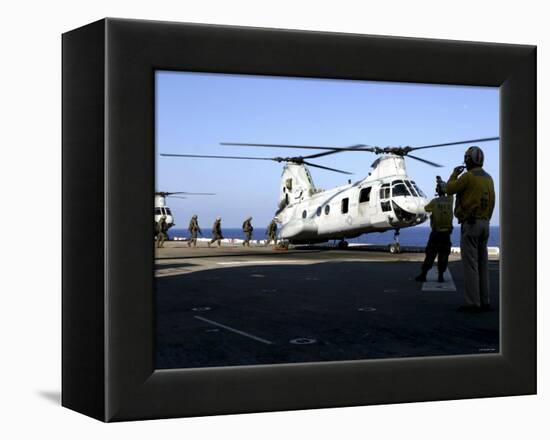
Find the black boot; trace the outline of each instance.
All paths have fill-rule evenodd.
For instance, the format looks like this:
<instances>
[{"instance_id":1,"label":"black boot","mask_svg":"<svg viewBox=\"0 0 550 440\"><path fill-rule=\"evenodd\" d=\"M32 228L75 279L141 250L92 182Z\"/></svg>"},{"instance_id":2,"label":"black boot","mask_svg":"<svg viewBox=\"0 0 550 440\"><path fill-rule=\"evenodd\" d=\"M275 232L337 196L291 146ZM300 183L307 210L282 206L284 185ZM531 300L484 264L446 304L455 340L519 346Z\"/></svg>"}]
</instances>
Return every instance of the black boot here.
<instances>
[{"instance_id":1,"label":"black boot","mask_svg":"<svg viewBox=\"0 0 550 440\"><path fill-rule=\"evenodd\" d=\"M441 283L445 282L444 277L442 273L439 273L438 280L439 283Z\"/></svg>"},{"instance_id":2,"label":"black boot","mask_svg":"<svg viewBox=\"0 0 550 440\"><path fill-rule=\"evenodd\" d=\"M421 274L414 278L415 281L422 282L426 282L426 275L425 273L421 273Z\"/></svg>"}]
</instances>

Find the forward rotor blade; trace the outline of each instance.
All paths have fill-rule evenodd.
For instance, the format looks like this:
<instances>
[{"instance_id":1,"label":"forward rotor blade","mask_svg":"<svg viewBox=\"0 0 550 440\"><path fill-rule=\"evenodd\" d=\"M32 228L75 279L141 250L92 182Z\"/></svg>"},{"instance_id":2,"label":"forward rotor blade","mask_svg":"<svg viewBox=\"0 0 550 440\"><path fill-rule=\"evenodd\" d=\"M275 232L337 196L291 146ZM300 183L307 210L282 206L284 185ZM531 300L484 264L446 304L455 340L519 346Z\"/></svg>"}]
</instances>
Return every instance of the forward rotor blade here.
<instances>
[{"instance_id":1,"label":"forward rotor blade","mask_svg":"<svg viewBox=\"0 0 550 440\"><path fill-rule=\"evenodd\" d=\"M348 147L344 147L347 149L333 149L332 151L328 151L305 156L302 157L305 159L309 159L316 158L341 152L345 151L356 150L373 152L375 150L370 150L360 147L367 147L366 145L362 144L358 144Z\"/></svg>"},{"instance_id":2,"label":"forward rotor blade","mask_svg":"<svg viewBox=\"0 0 550 440\"><path fill-rule=\"evenodd\" d=\"M229 156L207 155L201 155L179 154L165 154L161 153L160 156L167 157L180 157L203 158L207 158L228 159L232 159L255 160L261 160L278 161L273 158L255 157L235 156Z\"/></svg>"},{"instance_id":3,"label":"forward rotor blade","mask_svg":"<svg viewBox=\"0 0 550 440\"><path fill-rule=\"evenodd\" d=\"M302 163L309 166L327 170L344 174L350 175L354 173L352 173L345 171L324 166L315 164L305 161L302 162Z\"/></svg>"},{"instance_id":4,"label":"forward rotor blade","mask_svg":"<svg viewBox=\"0 0 550 440\"><path fill-rule=\"evenodd\" d=\"M259 147L278 148L310 149L321 150L327 150L331 152L330 155L334 152L345 151L363 151L374 152L376 147L370 147L366 145L356 145L348 147L337 147L302 145L273 144L265 144L243 143L239 143L221 142L220 145L231 146ZM358 147L365 147L367 148L358 149Z\"/></svg>"},{"instance_id":5,"label":"forward rotor blade","mask_svg":"<svg viewBox=\"0 0 550 440\"><path fill-rule=\"evenodd\" d=\"M171 198L183 199L187 199L187 197L175 196L171 196Z\"/></svg>"},{"instance_id":6,"label":"forward rotor blade","mask_svg":"<svg viewBox=\"0 0 550 440\"><path fill-rule=\"evenodd\" d=\"M432 166L437 167L443 167L442 165L435 163L419 157L408 154L406 157L417 160Z\"/></svg>"},{"instance_id":7,"label":"forward rotor blade","mask_svg":"<svg viewBox=\"0 0 550 440\"><path fill-rule=\"evenodd\" d=\"M467 140L455 142L446 143L430 145L423 146L417 147L411 147L409 151L412 151L422 149L433 148L438 147L458 145L470 143L478 143L499 140L499 137L492 137L490 138L486 138Z\"/></svg>"}]
</instances>

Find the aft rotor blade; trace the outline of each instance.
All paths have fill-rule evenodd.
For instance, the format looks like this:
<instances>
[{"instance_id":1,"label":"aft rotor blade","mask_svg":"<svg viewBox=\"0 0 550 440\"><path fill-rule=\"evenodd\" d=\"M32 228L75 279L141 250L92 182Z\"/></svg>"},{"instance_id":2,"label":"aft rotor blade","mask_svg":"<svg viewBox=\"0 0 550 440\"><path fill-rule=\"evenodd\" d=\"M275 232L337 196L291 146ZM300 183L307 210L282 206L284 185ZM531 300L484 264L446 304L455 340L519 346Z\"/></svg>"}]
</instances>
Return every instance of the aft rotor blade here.
<instances>
[{"instance_id":1,"label":"aft rotor blade","mask_svg":"<svg viewBox=\"0 0 550 440\"><path fill-rule=\"evenodd\" d=\"M171 198L186 199L187 199L187 197L175 196L170 196Z\"/></svg>"},{"instance_id":2,"label":"aft rotor blade","mask_svg":"<svg viewBox=\"0 0 550 440\"><path fill-rule=\"evenodd\" d=\"M201 155L179 154L165 154L161 153L160 156L169 157L179 157L202 158L206 158L227 159L231 159L254 160L261 160L278 161L273 158L255 157L235 156L229 156L207 155Z\"/></svg>"},{"instance_id":3,"label":"aft rotor blade","mask_svg":"<svg viewBox=\"0 0 550 440\"><path fill-rule=\"evenodd\" d=\"M221 142L220 145L231 146L259 147L278 148L310 149L321 150L327 150L332 152L328 154L331 154L334 152L345 151L362 151L375 152L376 147L370 147L366 145L356 145L348 147L333 147L323 146L299 145L277 144L263 144L245 143L241 143ZM364 148L358 149L358 147L366 147Z\"/></svg>"},{"instance_id":4,"label":"aft rotor blade","mask_svg":"<svg viewBox=\"0 0 550 440\"><path fill-rule=\"evenodd\" d=\"M327 170L344 174L350 175L354 173L352 173L345 171L324 166L315 164L305 161L302 162L302 163L309 166Z\"/></svg>"},{"instance_id":5,"label":"aft rotor blade","mask_svg":"<svg viewBox=\"0 0 550 440\"><path fill-rule=\"evenodd\" d=\"M214 193L205 193L187 192L178 192L176 193L169 193L168 196L173 197L172 194L177 194L194 195L217 195ZM184 196L183 198L185 198Z\"/></svg>"},{"instance_id":6,"label":"aft rotor blade","mask_svg":"<svg viewBox=\"0 0 550 440\"><path fill-rule=\"evenodd\" d=\"M408 154L406 157L414 159L422 162L435 167L442 167L444 166L427 160L419 157Z\"/></svg>"},{"instance_id":7,"label":"aft rotor blade","mask_svg":"<svg viewBox=\"0 0 550 440\"><path fill-rule=\"evenodd\" d=\"M470 143L478 143L499 140L499 137L492 137L490 138L486 138L467 140L455 142L446 143L430 145L423 146L417 147L411 147L409 151L417 150L422 149L432 148L448 146L458 145Z\"/></svg>"}]
</instances>

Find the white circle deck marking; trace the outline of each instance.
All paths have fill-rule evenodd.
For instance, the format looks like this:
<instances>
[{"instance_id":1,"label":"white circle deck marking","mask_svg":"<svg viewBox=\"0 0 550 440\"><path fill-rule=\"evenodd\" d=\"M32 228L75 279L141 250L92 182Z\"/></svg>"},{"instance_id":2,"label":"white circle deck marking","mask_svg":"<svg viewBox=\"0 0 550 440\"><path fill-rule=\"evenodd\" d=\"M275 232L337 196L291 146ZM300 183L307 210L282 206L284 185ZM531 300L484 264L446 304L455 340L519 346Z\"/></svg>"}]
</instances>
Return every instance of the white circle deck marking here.
<instances>
[{"instance_id":1,"label":"white circle deck marking","mask_svg":"<svg viewBox=\"0 0 550 440\"><path fill-rule=\"evenodd\" d=\"M263 278L266 276L262 274L251 274L250 277Z\"/></svg>"},{"instance_id":2,"label":"white circle deck marking","mask_svg":"<svg viewBox=\"0 0 550 440\"><path fill-rule=\"evenodd\" d=\"M211 310L211 307L205 306L201 306L203 307L194 307L190 310L195 311L207 311Z\"/></svg>"},{"instance_id":3,"label":"white circle deck marking","mask_svg":"<svg viewBox=\"0 0 550 440\"><path fill-rule=\"evenodd\" d=\"M377 309L373 307L360 307L362 308L358 308L357 311L359 311L364 312L362 311L369 312L376 311Z\"/></svg>"},{"instance_id":4,"label":"white circle deck marking","mask_svg":"<svg viewBox=\"0 0 550 440\"><path fill-rule=\"evenodd\" d=\"M306 338L298 338L288 341L292 344L299 345L306 345L313 344L317 342L316 339Z\"/></svg>"}]
</instances>

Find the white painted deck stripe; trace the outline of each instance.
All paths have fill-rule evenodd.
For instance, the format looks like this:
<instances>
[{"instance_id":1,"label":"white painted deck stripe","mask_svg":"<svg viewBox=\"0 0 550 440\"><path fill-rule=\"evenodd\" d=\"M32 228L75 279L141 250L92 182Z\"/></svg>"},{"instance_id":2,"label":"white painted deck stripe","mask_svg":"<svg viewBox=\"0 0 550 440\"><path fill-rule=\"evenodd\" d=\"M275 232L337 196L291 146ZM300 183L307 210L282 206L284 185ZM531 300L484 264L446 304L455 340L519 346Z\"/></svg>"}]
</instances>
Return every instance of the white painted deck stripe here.
<instances>
[{"instance_id":1,"label":"white painted deck stripe","mask_svg":"<svg viewBox=\"0 0 550 440\"><path fill-rule=\"evenodd\" d=\"M440 283L437 281L438 275L437 267L433 267L428 273L426 277L427 281L423 283L422 287L422 291L431 291L452 292L456 292L456 287L453 280L451 272L447 269L444 274L445 283Z\"/></svg>"},{"instance_id":2,"label":"white painted deck stripe","mask_svg":"<svg viewBox=\"0 0 550 440\"><path fill-rule=\"evenodd\" d=\"M222 265L244 265L265 264L287 264L307 262L311 260L244 260L240 261L236 260L237 261L219 262L215 264Z\"/></svg>"},{"instance_id":3,"label":"white painted deck stripe","mask_svg":"<svg viewBox=\"0 0 550 440\"><path fill-rule=\"evenodd\" d=\"M273 344L272 342L245 332L228 326L215 321L210 320L200 316L195 315L194 318L225 329L235 333L255 340L269 345Z\"/></svg>"}]
</instances>

